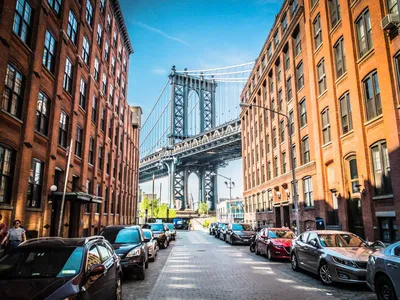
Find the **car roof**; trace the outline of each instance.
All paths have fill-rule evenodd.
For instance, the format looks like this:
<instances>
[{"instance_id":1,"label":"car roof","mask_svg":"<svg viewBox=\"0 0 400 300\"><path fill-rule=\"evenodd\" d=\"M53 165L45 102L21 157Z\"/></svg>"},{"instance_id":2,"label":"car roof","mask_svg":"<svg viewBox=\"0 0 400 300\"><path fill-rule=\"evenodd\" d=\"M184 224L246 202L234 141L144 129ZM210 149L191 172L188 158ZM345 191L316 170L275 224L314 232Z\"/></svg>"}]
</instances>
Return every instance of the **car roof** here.
<instances>
[{"instance_id":1,"label":"car roof","mask_svg":"<svg viewBox=\"0 0 400 300\"><path fill-rule=\"evenodd\" d=\"M19 247L75 247L80 247L85 245L90 242L104 240L104 237L94 236L93 237L85 238L69 238L51 237L47 237L30 239L20 244Z\"/></svg>"},{"instance_id":2,"label":"car roof","mask_svg":"<svg viewBox=\"0 0 400 300\"><path fill-rule=\"evenodd\" d=\"M291 231L291 229L286 227L274 228L273 228L266 227L262 229L275 230L287 230Z\"/></svg>"},{"instance_id":3,"label":"car roof","mask_svg":"<svg viewBox=\"0 0 400 300\"><path fill-rule=\"evenodd\" d=\"M319 234L351 234L356 235L353 233L345 231L331 230L312 230L310 231L306 231L302 233L311 233L311 232Z\"/></svg>"},{"instance_id":4,"label":"car roof","mask_svg":"<svg viewBox=\"0 0 400 300\"><path fill-rule=\"evenodd\" d=\"M107 226L103 229L113 228L117 228L115 229L119 228L123 229L124 228L129 228L136 229L141 227L138 225L109 225L111 226Z\"/></svg>"}]
</instances>

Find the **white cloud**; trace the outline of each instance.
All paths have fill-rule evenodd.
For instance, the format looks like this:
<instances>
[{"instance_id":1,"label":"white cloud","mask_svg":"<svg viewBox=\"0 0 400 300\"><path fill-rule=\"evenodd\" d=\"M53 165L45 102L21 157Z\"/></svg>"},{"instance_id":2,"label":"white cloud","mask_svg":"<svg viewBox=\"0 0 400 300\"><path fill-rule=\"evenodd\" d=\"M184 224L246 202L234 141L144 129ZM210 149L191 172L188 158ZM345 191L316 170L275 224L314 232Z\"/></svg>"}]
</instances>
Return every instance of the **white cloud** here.
<instances>
[{"instance_id":1,"label":"white cloud","mask_svg":"<svg viewBox=\"0 0 400 300\"><path fill-rule=\"evenodd\" d=\"M167 73L168 72L164 69L160 68L154 68L156 69L152 69L152 73L158 75L166 75Z\"/></svg>"},{"instance_id":2,"label":"white cloud","mask_svg":"<svg viewBox=\"0 0 400 300\"><path fill-rule=\"evenodd\" d=\"M181 39L170 35L156 28L150 26L146 24L140 22L136 22L135 24L150 31L157 33L167 38L168 39L175 41L189 47L191 46L188 43Z\"/></svg>"}]
</instances>

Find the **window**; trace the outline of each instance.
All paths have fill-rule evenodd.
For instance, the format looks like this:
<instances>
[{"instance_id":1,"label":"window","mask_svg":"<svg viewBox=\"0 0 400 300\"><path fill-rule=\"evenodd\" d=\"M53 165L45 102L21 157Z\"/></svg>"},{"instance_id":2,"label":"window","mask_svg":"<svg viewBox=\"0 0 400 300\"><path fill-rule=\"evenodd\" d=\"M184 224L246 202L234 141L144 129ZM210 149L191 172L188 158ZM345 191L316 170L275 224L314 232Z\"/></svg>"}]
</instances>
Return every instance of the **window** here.
<instances>
[{"instance_id":1,"label":"window","mask_svg":"<svg viewBox=\"0 0 400 300\"><path fill-rule=\"evenodd\" d=\"M391 176L389 159L386 141L381 141L371 146L371 153L373 166L375 191L375 196L392 194Z\"/></svg>"},{"instance_id":2,"label":"window","mask_svg":"<svg viewBox=\"0 0 400 300\"><path fill-rule=\"evenodd\" d=\"M328 0L329 10L330 15L331 27L332 28L339 22L341 17L340 14L340 7L339 0Z\"/></svg>"},{"instance_id":3,"label":"window","mask_svg":"<svg viewBox=\"0 0 400 300\"><path fill-rule=\"evenodd\" d=\"M115 75L116 66L115 62L115 58L116 57L112 56L111 63L111 70L113 75Z\"/></svg>"},{"instance_id":4,"label":"window","mask_svg":"<svg viewBox=\"0 0 400 300\"><path fill-rule=\"evenodd\" d=\"M108 214L109 210L109 192L107 187L105 187L104 206L103 205L104 209L104 214Z\"/></svg>"},{"instance_id":5,"label":"window","mask_svg":"<svg viewBox=\"0 0 400 300\"><path fill-rule=\"evenodd\" d=\"M102 84L102 90L103 94L106 94L107 90L107 77L106 73L103 73Z\"/></svg>"},{"instance_id":6,"label":"window","mask_svg":"<svg viewBox=\"0 0 400 300\"><path fill-rule=\"evenodd\" d=\"M68 131L69 121L69 117L62 111L60 115L59 132L58 139L58 143L61 147L66 148L67 146Z\"/></svg>"},{"instance_id":7,"label":"window","mask_svg":"<svg viewBox=\"0 0 400 300\"><path fill-rule=\"evenodd\" d=\"M289 46L287 45L285 50L284 51L284 59L285 71L287 71L290 67L290 53L288 48Z\"/></svg>"},{"instance_id":8,"label":"window","mask_svg":"<svg viewBox=\"0 0 400 300\"><path fill-rule=\"evenodd\" d=\"M283 93L281 88L278 93L278 110L281 112L283 109Z\"/></svg>"},{"instance_id":9,"label":"window","mask_svg":"<svg viewBox=\"0 0 400 300\"><path fill-rule=\"evenodd\" d=\"M95 58L94 69L94 79L97 81L99 81L99 61L97 57Z\"/></svg>"},{"instance_id":10,"label":"window","mask_svg":"<svg viewBox=\"0 0 400 300\"><path fill-rule=\"evenodd\" d=\"M102 171L103 169L103 158L104 150L103 146L100 145L99 147L98 158L98 170Z\"/></svg>"},{"instance_id":11,"label":"window","mask_svg":"<svg viewBox=\"0 0 400 300\"><path fill-rule=\"evenodd\" d=\"M68 25L67 28L67 34L71 41L76 45L76 44L78 25L76 18L73 12L71 11L69 11Z\"/></svg>"},{"instance_id":12,"label":"window","mask_svg":"<svg viewBox=\"0 0 400 300\"><path fill-rule=\"evenodd\" d=\"M302 163L305 164L310 162L310 153L308 137L306 135L306 137L302 139Z\"/></svg>"},{"instance_id":13,"label":"window","mask_svg":"<svg viewBox=\"0 0 400 300\"><path fill-rule=\"evenodd\" d=\"M322 127L323 143L325 144L331 141L330 125L329 112L329 108L327 108L322 111L321 116Z\"/></svg>"},{"instance_id":14,"label":"window","mask_svg":"<svg viewBox=\"0 0 400 300\"><path fill-rule=\"evenodd\" d=\"M398 1L396 0L387 0L387 8L389 13L392 14L398 14Z\"/></svg>"},{"instance_id":15,"label":"window","mask_svg":"<svg viewBox=\"0 0 400 300\"><path fill-rule=\"evenodd\" d=\"M396 77L397 81L397 89L398 93L396 94L400 95L400 52L398 52L394 58L395 62Z\"/></svg>"},{"instance_id":16,"label":"window","mask_svg":"<svg viewBox=\"0 0 400 300\"><path fill-rule=\"evenodd\" d=\"M269 211L273 211L273 206L274 202L273 199L272 190L268 190L268 209Z\"/></svg>"},{"instance_id":17,"label":"window","mask_svg":"<svg viewBox=\"0 0 400 300\"><path fill-rule=\"evenodd\" d=\"M79 102L79 106L84 109L86 109L86 103L87 87L86 83L82 77L81 79L80 85Z\"/></svg>"},{"instance_id":18,"label":"window","mask_svg":"<svg viewBox=\"0 0 400 300\"><path fill-rule=\"evenodd\" d=\"M55 39L51 33L47 30L46 32L45 39L44 47L43 60L43 65L52 73L54 73L55 59L56 46L56 42Z\"/></svg>"},{"instance_id":19,"label":"window","mask_svg":"<svg viewBox=\"0 0 400 300\"><path fill-rule=\"evenodd\" d=\"M107 31L110 32L111 30L111 18L109 13L107 16Z\"/></svg>"},{"instance_id":20,"label":"window","mask_svg":"<svg viewBox=\"0 0 400 300\"><path fill-rule=\"evenodd\" d=\"M325 72L324 59L321 59L317 66L318 81L318 85L319 95L320 95L327 90L326 82L326 76Z\"/></svg>"},{"instance_id":21,"label":"window","mask_svg":"<svg viewBox=\"0 0 400 300\"><path fill-rule=\"evenodd\" d=\"M30 207L36 208L40 208L41 204L41 200L43 175L43 170L44 164L40 161L36 159L32 159L31 162L31 168L29 178L28 188L27 195L27 206Z\"/></svg>"},{"instance_id":22,"label":"window","mask_svg":"<svg viewBox=\"0 0 400 300\"><path fill-rule=\"evenodd\" d=\"M11 65L8 65L7 67L3 97L2 109L6 111L12 115L20 119L22 114L22 105L24 93L24 89L25 77Z\"/></svg>"},{"instance_id":23,"label":"window","mask_svg":"<svg viewBox=\"0 0 400 300\"><path fill-rule=\"evenodd\" d=\"M14 17L13 28L14 33L19 37L21 38L21 40L27 44L29 44L30 40L29 41L31 34L31 27L33 11L28 1L24 0L17 0L16 5L16 9Z\"/></svg>"},{"instance_id":24,"label":"window","mask_svg":"<svg viewBox=\"0 0 400 300\"><path fill-rule=\"evenodd\" d=\"M75 150L75 155L79 157L83 156L82 155L82 144L83 134L83 130L78 124L76 133Z\"/></svg>"},{"instance_id":25,"label":"window","mask_svg":"<svg viewBox=\"0 0 400 300\"><path fill-rule=\"evenodd\" d=\"M112 104L113 104L113 100L114 90L113 86L110 84L109 89L109 103Z\"/></svg>"},{"instance_id":26,"label":"window","mask_svg":"<svg viewBox=\"0 0 400 300\"><path fill-rule=\"evenodd\" d=\"M273 46L269 45L267 50L267 54L268 60L271 58L272 54L272 47Z\"/></svg>"},{"instance_id":27,"label":"window","mask_svg":"<svg viewBox=\"0 0 400 300\"><path fill-rule=\"evenodd\" d=\"M317 49L322 43L322 33L320 19L320 15L318 15L315 19L313 23L314 35L314 41L315 49Z\"/></svg>"},{"instance_id":28,"label":"window","mask_svg":"<svg viewBox=\"0 0 400 300\"><path fill-rule=\"evenodd\" d=\"M279 43L279 35L278 31L277 31L274 36L274 42L275 50L276 48Z\"/></svg>"},{"instance_id":29,"label":"window","mask_svg":"<svg viewBox=\"0 0 400 300\"><path fill-rule=\"evenodd\" d=\"M100 0L100 10L103 14L105 10L105 0Z\"/></svg>"},{"instance_id":30,"label":"window","mask_svg":"<svg viewBox=\"0 0 400 300\"><path fill-rule=\"evenodd\" d=\"M277 141L276 132L276 128L273 128L272 136L273 140L273 148L275 149L277 146Z\"/></svg>"},{"instance_id":31,"label":"window","mask_svg":"<svg viewBox=\"0 0 400 300\"><path fill-rule=\"evenodd\" d=\"M271 101L271 110L274 111L275 111L275 102L273 98ZM271 119L273 120L275 117L275 113L273 112L271 112Z\"/></svg>"},{"instance_id":32,"label":"window","mask_svg":"<svg viewBox=\"0 0 400 300\"><path fill-rule=\"evenodd\" d=\"M399 240L398 230L397 226L396 219L395 217L388 217L386 218L378 218L380 227L380 235L382 242L384 242L390 244L395 242ZM399 246L394 249L395 256L399 257L400 255Z\"/></svg>"},{"instance_id":33,"label":"window","mask_svg":"<svg viewBox=\"0 0 400 300\"><path fill-rule=\"evenodd\" d=\"M97 29L97 43L101 48L102 38L102 28L99 22Z\"/></svg>"},{"instance_id":34,"label":"window","mask_svg":"<svg viewBox=\"0 0 400 300\"><path fill-rule=\"evenodd\" d=\"M12 150L0 144L0 204L8 203L7 204L11 203L12 188L13 184L13 179L15 152Z\"/></svg>"},{"instance_id":35,"label":"window","mask_svg":"<svg viewBox=\"0 0 400 300\"><path fill-rule=\"evenodd\" d=\"M73 72L73 66L69 58L66 58L66 63L64 73L63 88L70 94L72 94L72 90Z\"/></svg>"},{"instance_id":36,"label":"window","mask_svg":"<svg viewBox=\"0 0 400 300\"><path fill-rule=\"evenodd\" d=\"M49 5L54 11L57 15L59 15L61 6L61 1L63 0L49 0L47 1Z\"/></svg>"},{"instance_id":37,"label":"window","mask_svg":"<svg viewBox=\"0 0 400 300\"><path fill-rule=\"evenodd\" d=\"M358 45L359 57L361 57L367 53L373 47L372 36L372 29L371 27L369 11L367 10L366 9L356 21L356 28Z\"/></svg>"},{"instance_id":38,"label":"window","mask_svg":"<svg viewBox=\"0 0 400 300\"><path fill-rule=\"evenodd\" d=\"M304 199L304 207L312 207L314 206L313 191L312 186L312 182L311 177L308 177L303 179L303 183Z\"/></svg>"},{"instance_id":39,"label":"window","mask_svg":"<svg viewBox=\"0 0 400 300\"><path fill-rule=\"evenodd\" d=\"M282 174L285 174L287 171L287 165L286 156L286 152L283 152L282 155Z\"/></svg>"},{"instance_id":40,"label":"window","mask_svg":"<svg viewBox=\"0 0 400 300\"><path fill-rule=\"evenodd\" d=\"M296 149L296 145L293 145L292 147L293 163L295 169L297 166L297 156Z\"/></svg>"},{"instance_id":41,"label":"window","mask_svg":"<svg viewBox=\"0 0 400 300\"><path fill-rule=\"evenodd\" d=\"M82 54L82 58L84 62L88 65L89 63L89 57L90 47L89 42L86 36L83 39Z\"/></svg>"},{"instance_id":42,"label":"window","mask_svg":"<svg viewBox=\"0 0 400 300\"><path fill-rule=\"evenodd\" d=\"M270 139L268 134L266 137L267 149L267 153L270 153Z\"/></svg>"},{"instance_id":43,"label":"window","mask_svg":"<svg viewBox=\"0 0 400 300\"><path fill-rule=\"evenodd\" d=\"M307 125L307 117L306 104L306 100L304 99L299 103L300 121L300 127L303 127Z\"/></svg>"},{"instance_id":44,"label":"window","mask_svg":"<svg viewBox=\"0 0 400 300\"><path fill-rule=\"evenodd\" d=\"M286 14L285 14L282 19L281 21L282 35L286 32L287 26L288 25L287 22L287 18Z\"/></svg>"},{"instance_id":45,"label":"window","mask_svg":"<svg viewBox=\"0 0 400 300\"><path fill-rule=\"evenodd\" d=\"M104 132L105 130L105 118L106 112L105 108L102 108L101 113L100 129Z\"/></svg>"},{"instance_id":46,"label":"window","mask_svg":"<svg viewBox=\"0 0 400 300\"><path fill-rule=\"evenodd\" d=\"M292 88L292 79L290 76L287 80L286 86L287 92L287 102L290 102L291 101L293 97Z\"/></svg>"},{"instance_id":47,"label":"window","mask_svg":"<svg viewBox=\"0 0 400 300\"><path fill-rule=\"evenodd\" d=\"M111 118L113 117L109 118L108 129L108 138L111 139L113 126L113 118Z\"/></svg>"},{"instance_id":48,"label":"window","mask_svg":"<svg viewBox=\"0 0 400 300\"><path fill-rule=\"evenodd\" d=\"M109 153L107 154L106 169L106 174L109 175L110 173L111 156L111 153Z\"/></svg>"},{"instance_id":49,"label":"window","mask_svg":"<svg viewBox=\"0 0 400 300\"><path fill-rule=\"evenodd\" d=\"M356 156L353 155L346 159L346 160L348 164L348 171L350 176L349 180L351 185L351 193L357 193L359 190L358 183L359 185L359 180L357 167L357 163Z\"/></svg>"},{"instance_id":50,"label":"window","mask_svg":"<svg viewBox=\"0 0 400 300\"><path fill-rule=\"evenodd\" d=\"M114 28L113 37L113 44L115 48L117 45L117 32L116 28Z\"/></svg>"},{"instance_id":51,"label":"window","mask_svg":"<svg viewBox=\"0 0 400 300\"><path fill-rule=\"evenodd\" d=\"M364 92L364 97L366 105L367 117L367 121L382 114L382 110L380 94L380 90L377 72L376 71L371 73L363 80Z\"/></svg>"},{"instance_id":52,"label":"window","mask_svg":"<svg viewBox=\"0 0 400 300\"><path fill-rule=\"evenodd\" d=\"M277 177L279 176L279 168L278 161L278 157L274 157L274 168L275 166L274 171L274 176Z\"/></svg>"},{"instance_id":53,"label":"window","mask_svg":"<svg viewBox=\"0 0 400 300\"><path fill-rule=\"evenodd\" d=\"M319 0L311 0L311 7L314 7L318 1Z\"/></svg>"},{"instance_id":54,"label":"window","mask_svg":"<svg viewBox=\"0 0 400 300\"><path fill-rule=\"evenodd\" d=\"M109 58L109 45L107 41L105 42L104 53L104 58L107 62Z\"/></svg>"},{"instance_id":55,"label":"window","mask_svg":"<svg viewBox=\"0 0 400 300\"><path fill-rule=\"evenodd\" d=\"M353 127L352 120L352 115L350 99L349 93L347 92L339 99L340 105L341 120L342 130L343 135L353 129L352 125Z\"/></svg>"},{"instance_id":56,"label":"window","mask_svg":"<svg viewBox=\"0 0 400 300\"><path fill-rule=\"evenodd\" d=\"M279 127L280 133L280 141L281 143L285 141L285 128L284 121L283 118L280 122L279 126L280 128Z\"/></svg>"},{"instance_id":57,"label":"window","mask_svg":"<svg viewBox=\"0 0 400 300\"><path fill-rule=\"evenodd\" d=\"M303 62L301 61L296 68L296 75L297 87L297 91L304 87L304 81L303 66Z\"/></svg>"},{"instance_id":58,"label":"window","mask_svg":"<svg viewBox=\"0 0 400 300\"><path fill-rule=\"evenodd\" d=\"M300 30L298 26L297 29L295 32L294 38L295 42L295 57L300 54L301 50L302 50L301 45L301 43Z\"/></svg>"},{"instance_id":59,"label":"window","mask_svg":"<svg viewBox=\"0 0 400 300\"><path fill-rule=\"evenodd\" d=\"M272 177L271 168L271 163L272 162L268 161L267 166L268 166L267 169L267 173L268 179L269 181Z\"/></svg>"},{"instance_id":60,"label":"window","mask_svg":"<svg viewBox=\"0 0 400 300\"><path fill-rule=\"evenodd\" d=\"M47 96L46 96L41 92L39 92L37 104L36 118L35 121L35 130L40 133L47 136L48 132L48 126L50 110L50 101Z\"/></svg>"},{"instance_id":61,"label":"window","mask_svg":"<svg viewBox=\"0 0 400 300\"><path fill-rule=\"evenodd\" d=\"M92 28L93 26L92 27L93 18L93 8L90 0L86 0L86 19L88 23Z\"/></svg>"},{"instance_id":62,"label":"window","mask_svg":"<svg viewBox=\"0 0 400 300\"><path fill-rule=\"evenodd\" d=\"M94 123L98 122L97 121L97 114L98 100L96 96L94 95L93 94L92 105L92 111L91 118Z\"/></svg>"},{"instance_id":63,"label":"window","mask_svg":"<svg viewBox=\"0 0 400 300\"><path fill-rule=\"evenodd\" d=\"M338 78L343 75L346 71L346 64L345 57L344 42L343 37L341 37L336 43L334 46L335 68L336 66L336 77Z\"/></svg>"},{"instance_id":64,"label":"window","mask_svg":"<svg viewBox=\"0 0 400 300\"><path fill-rule=\"evenodd\" d=\"M127 62L125 57L123 61L123 67L125 73L127 70Z\"/></svg>"},{"instance_id":65,"label":"window","mask_svg":"<svg viewBox=\"0 0 400 300\"><path fill-rule=\"evenodd\" d=\"M95 164L94 163L94 138L92 137L90 137L89 142L89 150L88 163L91 165Z\"/></svg>"},{"instance_id":66,"label":"window","mask_svg":"<svg viewBox=\"0 0 400 300\"><path fill-rule=\"evenodd\" d=\"M294 114L293 110L289 112L289 134L293 135L295 131L295 127Z\"/></svg>"}]
</instances>

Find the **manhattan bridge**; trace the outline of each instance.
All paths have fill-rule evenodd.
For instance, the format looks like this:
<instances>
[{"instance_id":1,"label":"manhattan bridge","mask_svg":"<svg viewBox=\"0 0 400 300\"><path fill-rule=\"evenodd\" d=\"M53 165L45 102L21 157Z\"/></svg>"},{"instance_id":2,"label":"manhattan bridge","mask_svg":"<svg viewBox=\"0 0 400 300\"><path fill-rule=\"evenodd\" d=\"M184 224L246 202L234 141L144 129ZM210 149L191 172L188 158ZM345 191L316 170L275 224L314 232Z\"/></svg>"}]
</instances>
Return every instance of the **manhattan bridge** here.
<instances>
[{"instance_id":1,"label":"manhattan bridge","mask_svg":"<svg viewBox=\"0 0 400 300\"><path fill-rule=\"evenodd\" d=\"M199 201L207 202L211 211L216 210L217 194L217 175L218 168L225 167L229 161L241 158L240 100L240 96L248 77L252 70L254 63L247 63L233 66L203 70L178 70L173 66L171 72L154 105L142 124L140 140L140 159L139 182L142 183L162 177L169 176L169 201L170 205L182 210L186 209L189 203L188 190L188 179L191 173L195 173L199 181Z\"/></svg>"}]
</instances>

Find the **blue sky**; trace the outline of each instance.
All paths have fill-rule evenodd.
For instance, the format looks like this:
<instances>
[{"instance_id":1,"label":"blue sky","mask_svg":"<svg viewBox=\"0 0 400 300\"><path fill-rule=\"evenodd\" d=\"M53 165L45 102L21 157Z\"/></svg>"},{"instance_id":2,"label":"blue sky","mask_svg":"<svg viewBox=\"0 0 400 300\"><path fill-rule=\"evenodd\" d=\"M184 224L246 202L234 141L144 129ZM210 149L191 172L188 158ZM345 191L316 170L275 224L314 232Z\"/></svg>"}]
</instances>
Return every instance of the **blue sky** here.
<instances>
[{"instance_id":1,"label":"blue sky","mask_svg":"<svg viewBox=\"0 0 400 300\"><path fill-rule=\"evenodd\" d=\"M168 0L119 0L123 12L135 53L130 58L128 85L128 100L131 105L141 105L145 116L155 102L166 81L172 65L176 65L177 69L200 69L221 67L250 62L257 58L277 14L284 0ZM242 191L241 160L230 163L225 169L218 170L222 174L227 175L231 174L238 187L232 191L233 196L241 196ZM229 191L220 179L218 192L220 197L228 197ZM197 187L194 178L190 178L189 193L193 193L193 198L197 197ZM166 200L167 190L167 182L161 180L163 187L162 197ZM147 192L151 192L151 184L140 185Z\"/></svg>"}]
</instances>

